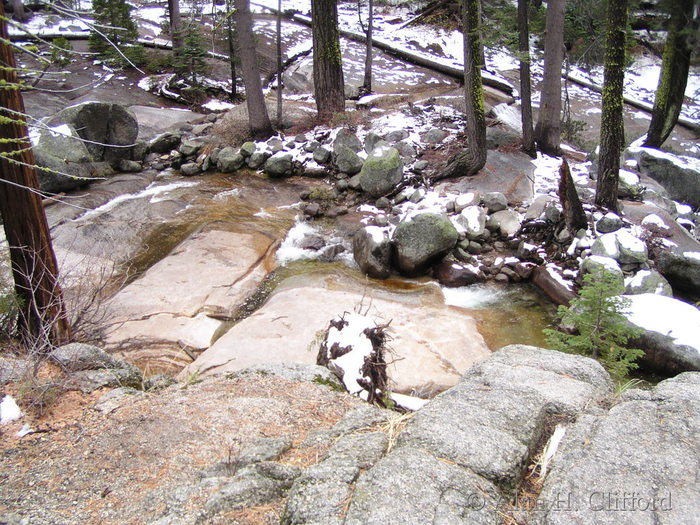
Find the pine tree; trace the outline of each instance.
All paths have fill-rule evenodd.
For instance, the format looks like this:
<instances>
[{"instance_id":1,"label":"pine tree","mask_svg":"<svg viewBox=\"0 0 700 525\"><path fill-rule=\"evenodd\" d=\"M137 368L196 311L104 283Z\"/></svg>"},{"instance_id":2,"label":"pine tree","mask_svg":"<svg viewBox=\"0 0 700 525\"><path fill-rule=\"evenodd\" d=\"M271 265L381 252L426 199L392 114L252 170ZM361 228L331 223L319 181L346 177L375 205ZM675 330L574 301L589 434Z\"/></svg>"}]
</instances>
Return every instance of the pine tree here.
<instances>
[{"instance_id":1,"label":"pine tree","mask_svg":"<svg viewBox=\"0 0 700 525\"><path fill-rule=\"evenodd\" d=\"M136 42L138 35L137 28L131 16L131 7L123 0L92 0L95 23L95 28L91 33L89 39L90 50L109 56L114 56L114 48L106 39L118 47Z\"/></svg>"},{"instance_id":2,"label":"pine tree","mask_svg":"<svg viewBox=\"0 0 700 525\"><path fill-rule=\"evenodd\" d=\"M203 43L201 33L194 21L190 21L182 25L180 40L182 42L182 46L175 58L174 64L177 74L182 78L187 78L193 87L199 84L197 76L204 74L207 70L208 66L205 59L207 55Z\"/></svg>"},{"instance_id":3,"label":"pine tree","mask_svg":"<svg viewBox=\"0 0 700 525\"><path fill-rule=\"evenodd\" d=\"M573 335L559 330L544 330L548 345L557 350L590 356L600 360L613 377L621 380L632 370L637 368L636 360L645 354L642 350L625 347L629 340L639 336L642 330L628 323L623 313L629 306L629 300L619 295L625 290L619 279L614 273L607 271L585 274L579 298L572 300L570 307L559 306L558 313L564 326L574 326L577 333Z\"/></svg>"}]
</instances>

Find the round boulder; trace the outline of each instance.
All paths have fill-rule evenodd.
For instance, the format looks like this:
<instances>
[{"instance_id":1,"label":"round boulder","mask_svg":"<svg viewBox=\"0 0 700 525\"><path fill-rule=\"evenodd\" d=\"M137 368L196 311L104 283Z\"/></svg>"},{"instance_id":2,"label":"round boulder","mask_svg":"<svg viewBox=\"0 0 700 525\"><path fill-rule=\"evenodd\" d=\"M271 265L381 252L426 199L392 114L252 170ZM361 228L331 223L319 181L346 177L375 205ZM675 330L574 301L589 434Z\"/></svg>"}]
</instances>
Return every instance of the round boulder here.
<instances>
[{"instance_id":1,"label":"round boulder","mask_svg":"<svg viewBox=\"0 0 700 525\"><path fill-rule=\"evenodd\" d=\"M375 226L367 226L357 231L353 238L353 255L354 259L362 271L367 275L373 278L384 279L390 276L391 245L389 238L382 228Z\"/></svg>"},{"instance_id":2,"label":"round boulder","mask_svg":"<svg viewBox=\"0 0 700 525\"><path fill-rule=\"evenodd\" d=\"M455 246L459 237L458 233L447 216L431 213L422 213L409 218L403 221L397 226L392 238L395 248L396 263L400 272L409 276L414 276L419 274L423 271L433 262L441 257Z\"/></svg>"},{"instance_id":3,"label":"round boulder","mask_svg":"<svg viewBox=\"0 0 700 525\"><path fill-rule=\"evenodd\" d=\"M393 190L403 177L403 163L398 151L394 148L390 147L377 147L367 158L364 162L361 169L359 181L362 190L374 197L379 197L388 193Z\"/></svg>"}]
</instances>

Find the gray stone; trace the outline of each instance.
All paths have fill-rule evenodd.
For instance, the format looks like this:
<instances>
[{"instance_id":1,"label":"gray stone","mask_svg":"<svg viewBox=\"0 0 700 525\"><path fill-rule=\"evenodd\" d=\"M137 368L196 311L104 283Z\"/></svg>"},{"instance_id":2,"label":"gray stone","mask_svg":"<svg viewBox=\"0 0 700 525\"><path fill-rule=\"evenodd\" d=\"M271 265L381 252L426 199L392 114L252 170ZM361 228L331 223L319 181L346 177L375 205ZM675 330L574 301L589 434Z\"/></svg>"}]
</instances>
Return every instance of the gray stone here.
<instances>
[{"instance_id":1,"label":"gray stone","mask_svg":"<svg viewBox=\"0 0 700 525\"><path fill-rule=\"evenodd\" d=\"M98 399L93 407L93 409L104 414L108 414L113 412L122 406L127 403L133 402L133 396L144 396L143 392L131 387L117 387L105 393Z\"/></svg>"},{"instance_id":2,"label":"gray stone","mask_svg":"<svg viewBox=\"0 0 700 525\"><path fill-rule=\"evenodd\" d=\"M90 370L84 370L72 373L66 385L70 388L76 388L80 390L84 393L90 393L101 388L109 387L113 388L120 387L128 387L139 389L143 388L143 378L139 370L134 365L129 365L124 368L118 368Z\"/></svg>"},{"instance_id":3,"label":"gray stone","mask_svg":"<svg viewBox=\"0 0 700 525\"><path fill-rule=\"evenodd\" d=\"M605 523L628 523L637 525L697 523L697 517L700 513L700 486L697 482L697 474L700 469L700 450L697 445L700 428L700 373L684 373L660 383L651 391L633 389L626 392L619 403L607 412L592 412L584 415L568 428L539 497L539 512L532 512L530 523L554 525L575 523L586 525ZM563 505L551 505L563 499Z\"/></svg>"},{"instance_id":4,"label":"gray stone","mask_svg":"<svg viewBox=\"0 0 700 525\"><path fill-rule=\"evenodd\" d=\"M326 147L319 146L314 150L313 155L313 160L320 164L324 164L329 162L331 157L331 153Z\"/></svg>"},{"instance_id":5,"label":"gray stone","mask_svg":"<svg viewBox=\"0 0 700 525\"><path fill-rule=\"evenodd\" d=\"M240 470L231 481L212 495L204 505L203 514L208 517L227 511L268 504L283 498L294 483L294 479L302 473L299 467L284 466L277 464L259 463Z\"/></svg>"},{"instance_id":6,"label":"gray stone","mask_svg":"<svg viewBox=\"0 0 700 525\"><path fill-rule=\"evenodd\" d=\"M489 213L493 213L499 211L507 209L507 200L504 194L500 192L490 192L483 195L482 200L483 205L486 207Z\"/></svg>"},{"instance_id":7,"label":"gray stone","mask_svg":"<svg viewBox=\"0 0 700 525\"><path fill-rule=\"evenodd\" d=\"M334 154L338 156L340 148L344 147L348 148L354 152L358 152L362 150L363 146L361 142L353 131L347 128L343 128L338 131L332 145Z\"/></svg>"},{"instance_id":8,"label":"gray stone","mask_svg":"<svg viewBox=\"0 0 700 525\"><path fill-rule=\"evenodd\" d=\"M243 157L247 158L251 156L256 152L257 148L256 144L254 142L248 141L243 144L240 148L239 152Z\"/></svg>"},{"instance_id":9,"label":"gray stone","mask_svg":"<svg viewBox=\"0 0 700 525\"><path fill-rule=\"evenodd\" d=\"M444 255L456 245L459 235L449 219L445 216L431 213L421 213L401 222L395 229L392 239L395 247L396 261L399 271L409 276L418 274L424 270L433 262Z\"/></svg>"},{"instance_id":10,"label":"gray stone","mask_svg":"<svg viewBox=\"0 0 700 525\"><path fill-rule=\"evenodd\" d=\"M541 219L546 209L550 203L556 202L555 198L549 195L538 195L533 201L528 208L527 212L525 213L524 220L528 220Z\"/></svg>"},{"instance_id":11,"label":"gray stone","mask_svg":"<svg viewBox=\"0 0 700 525\"><path fill-rule=\"evenodd\" d=\"M499 522L496 511L500 494L493 484L469 471L435 457L426 450L409 447L402 447L381 460L371 469L362 475L357 483L345 522L346 525L386 525L463 524L488 525Z\"/></svg>"},{"instance_id":12,"label":"gray stone","mask_svg":"<svg viewBox=\"0 0 700 525\"><path fill-rule=\"evenodd\" d=\"M4 385L8 383L18 381L28 376L32 370L32 364L29 360L18 358L4 357L0 357L0 385Z\"/></svg>"},{"instance_id":13,"label":"gray stone","mask_svg":"<svg viewBox=\"0 0 700 525\"><path fill-rule=\"evenodd\" d=\"M303 210L305 215L310 217L314 217L318 216L321 211L321 207L319 203L313 202L305 205Z\"/></svg>"},{"instance_id":14,"label":"gray stone","mask_svg":"<svg viewBox=\"0 0 700 525\"><path fill-rule=\"evenodd\" d=\"M361 183L361 174L357 174L348 179L348 187L356 191L360 191L362 190Z\"/></svg>"},{"instance_id":15,"label":"gray stone","mask_svg":"<svg viewBox=\"0 0 700 525\"><path fill-rule=\"evenodd\" d=\"M415 148L413 144L406 140L398 141L394 146L397 150L402 158L415 158L417 153Z\"/></svg>"},{"instance_id":16,"label":"gray stone","mask_svg":"<svg viewBox=\"0 0 700 525\"><path fill-rule=\"evenodd\" d=\"M265 363L246 368L236 372L229 377L233 378L244 377L252 375L274 376L285 380L299 382L312 382L325 385L334 385L341 386L336 377L331 371L322 366L297 363Z\"/></svg>"},{"instance_id":17,"label":"gray stone","mask_svg":"<svg viewBox=\"0 0 700 525\"><path fill-rule=\"evenodd\" d=\"M178 150L183 156L188 157L197 155L203 144L202 140L191 139L193 140L183 140L179 146Z\"/></svg>"},{"instance_id":18,"label":"gray stone","mask_svg":"<svg viewBox=\"0 0 700 525\"><path fill-rule=\"evenodd\" d=\"M403 177L403 164L398 151L394 148L376 148L367 158L362 166L359 179L362 190L374 197L379 197L393 190Z\"/></svg>"},{"instance_id":19,"label":"gray stone","mask_svg":"<svg viewBox=\"0 0 700 525\"><path fill-rule=\"evenodd\" d=\"M422 160L417 160L414 165L412 169L417 172L421 172L425 170L429 167L429 165L428 161Z\"/></svg>"},{"instance_id":20,"label":"gray stone","mask_svg":"<svg viewBox=\"0 0 700 525\"><path fill-rule=\"evenodd\" d=\"M321 143L315 140L313 140L305 144L303 148L305 152L311 153L315 152L321 145Z\"/></svg>"},{"instance_id":21,"label":"gray stone","mask_svg":"<svg viewBox=\"0 0 700 525\"><path fill-rule=\"evenodd\" d=\"M621 218L617 215L613 213L609 212L601 218L596 222L596 230L600 233L609 233L614 232L622 228L624 224Z\"/></svg>"},{"instance_id":22,"label":"gray stone","mask_svg":"<svg viewBox=\"0 0 700 525\"><path fill-rule=\"evenodd\" d=\"M57 348L50 352L48 358L67 371L72 372L84 370L113 369L127 368L133 366L123 361L112 356L98 347L92 345L81 343L72 343Z\"/></svg>"},{"instance_id":23,"label":"gray stone","mask_svg":"<svg viewBox=\"0 0 700 525\"><path fill-rule=\"evenodd\" d=\"M383 455L387 448L389 439L386 433L382 432L365 432L344 435L334 444L327 454L326 458L339 457L351 458L356 461L360 469L367 469L374 465Z\"/></svg>"},{"instance_id":24,"label":"gray stone","mask_svg":"<svg viewBox=\"0 0 700 525\"><path fill-rule=\"evenodd\" d=\"M278 152L273 155L265 161L264 168L265 173L272 177L282 177L292 175L292 162L293 158L290 153Z\"/></svg>"},{"instance_id":25,"label":"gray stone","mask_svg":"<svg viewBox=\"0 0 700 525\"><path fill-rule=\"evenodd\" d=\"M700 294L700 252L683 252L679 253L668 251L662 251L657 259L657 267L659 272L668 280L670 284L682 290L698 295Z\"/></svg>"},{"instance_id":26,"label":"gray stone","mask_svg":"<svg viewBox=\"0 0 700 525\"><path fill-rule=\"evenodd\" d=\"M385 136L385 140L389 142L397 142L402 140L408 137L409 133L405 130L395 130L390 132Z\"/></svg>"},{"instance_id":27,"label":"gray stone","mask_svg":"<svg viewBox=\"0 0 700 525\"><path fill-rule=\"evenodd\" d=\"M202 170L199 164L195 162L190 162L182 165L180 168L181 175L186 176L193 176L199 174Z\"/></svg>"},{"instance_id":28,"label":"gray stone","mask_svg":"<svg viewBox=\"0 0 700 525\"><path fill-rule=\"evenodd\" d=\"M228 173L236 171L242 168L245 162L245 158L232 147L225 147L219 152L216 164L219 171L224 173Z\"/></svg>"},{"instance_id":29,"label":"gray stone","mask_svg":"<svg viewBox=\"0 0 700 525\"><path fill-rule=\"evenodd\" d=\"M421 140L429 144L436 144L442 142L449 134L445 131L434 127L420 135Z\"/></svg>"},{"instance_id":30,"label":"gray stone","mask_svg":"<svg viewBox=\"0 0 700 525\"><path fill-rule=\"evenodd\" d=\"M514 146L520 139L520 135L510 130L495 126L488 126L486 129L486 147L489 149L496 149L505 146Z\"/></svg>"},{"instance_id":31,"label":"gray stone","mask_svg":"<svg viewBox=\"0 0 700 525\"><path fill-rule=\"evenodd\" d=\"M485 234L487 217L484 209L479 206L472 205L464 208L460 211L459 215L456 219L457 223L464 228L466 235L469 239L476 239L481 237Z\"/></svg>"},{"instance_id":32,"label":"gray stone","mask_svg":"<svg viewBox=\"0 0 700 525\"><path fill-rule=\"evenodd\" d=\"M671 287L667 280L658 272L654 270L640 270L636 275L625 284L625 294L633 295L647 293L659 294L664 296L673 297L673 292Z\"/></svg>"},{"instance_id":33,"label":"gray stone","mask_svg":"<svg viewBox=\"0 0 700 525\"><path fill-rule=\"evenodd\" d=\"M267 146L273 155L280 152L284 150L284 144L282 140L276 137L273 137L267 140Z\"/></svg>"},{"instance_id":34,"label":"gray stone","mask_svg":"<svg viewBox=\"0 0 700 525\"><path fill-rule=\"evenodd\" d=\"M624 278L622 270L616 260L612 258L598 255L592 255L585 258L581 261L579 273L581 277L590 273L594 274L602 271L606 271L615 274L620 285L620 286L624 286Z\"/></svg>"},{"instance_id":35,"label":"gray stone","mask_svg":"<svg viewBox=\"0 0 700 525\"><path fill-rule=\"evenodd\" d=\"M441 458L451 461L507 488L513 488L522 476L531 449L543 434L545 416L549 413L579 414L590 403L610 395L613 385L608 374L598 362L592 359L524 345L510 345L494 353L491 357L472 367L456 386L435 398L414 415L399 438L397 447L422 448Z\"/></svg>"},{"instance_id":36,"label":"gray stone","mask_svg":"<svg viewBox=\"0 0 700 525\"><path fill-rule=\"evenodd\" d=\"M210 131L212 128L212 123L203 123L201 124L193 125L192 132L195 135L203 135Z\"/></svg>"},{"instance_id":37,"label":"gray stone","mask_svg":"<svg viewBox=\"0 0 700 525\"><path fill-rule=\"evenodd\" d=\"M364 149L367 154L371 153L374 149L377 144L382 140L380 136L371 130L365 137L364 145Z\"/></svg>"},{"instance_id":38,"label":"gray stone","mask_svg":"<svg viewBox=\"0 0 700 525\"><path fill-rule=\"evenodd\" d=\"M443 286L452 287L459 287L471 285L484 280L484 276L477 266L461 264L449 257L442 261L433 268L433 275Z\"/></svg>"},{"instance_id":39,"label":"gray stone","mask_svg":"<svg viewBox=\"0 0 700 525\"><path fill-rule=\"evenodd\" d=\"M460 213L466 208L470 206L478 206L481 200L481 196L478 192L474 191L469 192L460 194L455 198L454 203L454 209L455 213Z\"/></svg>"},{"instance_id":40,"label":"gray stone","mask_svg":"<svg viewBox=\"0 0 700 525\"><path fill-rule=\"evenodd\" d=\"M346 146L334 146L334 163L339 171L352 175L359 173L363 165L363 161L354 150Z\"/></svg>"},{"instance_id":41,"label":"gray stone","mask_svg":"<svg viewBox=\"0 0 700 525\"><path fill-rule=\"evenodd\" d=\"M247 158L246 163L250 169L257 169L261 168L270 157L270 153L266 151L256 151Z\"/></svg>"},{"instance_id":42,"label":"gray stone","mask_svg":"<svg viewBox=\"0 0 700 525\"><path fill-rule=\"evenodd\" d=\"M136 142L139 128L136 118L132 111L118 104L95 102L86 102L67 108L61 111L48 121L48 125L52 127L62 124L69 124L77 131L80 137L89 141L85 143L87 148L94 160L98 161L115 162L123 158L131 158L132 147Z\"/></svg>"},{"instance_id":43,"label":"gray stone","mask_svg":"<svg viewBox=\"0 0 700 525\"><path fill-rule=\"evenodd\" d=\"M519 230L521 225L519 214L513 210L505 209L504 210L498 211L492 214L488 219L495 224L497 229L501 236L505 237L509 237L516 234Z\"/></svg>"},{"instance_id":44,"label":"gray stone","mask_svg":"<svg viewBox=\"0 0 700 525\"><path fill-rule=\"evenodd\" d=\"M296 480L289 494L281 521L282 525L303 524L316 521L323 523L334 518L341 518L348 498L352 494L351 485L357 477L360 471L358 463L350 457L332 456L322 462L311 467L301 476Z\"/></svg>"},{"instance_id":45,"label":"gray stone","mask_svg":"<svg viewBox=\"0 0 700 525\"><path fill-rule=\"evenodd\" d=\"M385 231L376 226L367 226L357 231L353 238L353 255L354 259L362 271L369 276L373 278L384 279L390 276L390 266L392 250L391 243Z\"/></svg>"},{"instance_id":46,"label":"gray stone","mask_svg":"<svg viewBox=\"0 0 700 525\"><path fill-rule=\"evenodd\" d=\"M290 439L286 437L281 437L277 438L259 438L254 441L241 450L236 460L237 466L242 467L251 464L266 461L275 461L292 447L292 443Z\"/></svg>"},{"instance_id":47,"label":"gray stone","mask_svg":"<svg viewBox=\"0 0 700 525\"><path fill-rule=\"evenodd\" d=\"M148 144L148 150L151 152L162 154L168 153L178 147L181 141L181 135L177 133L170 133L164 133L153 138Z\"/></svg>"},{"instance_id":48,"label":"gray stone","mask_svg":"<svg viewBox=\"0 0 700 525\"><path fill-rule=\"evenodd\" d=\"M631 148L626 151L627 156L637 160L640 173L649 177L659 183L667 192L671 199L689 204L695 208L700 207L700 163L696 158L679 156L651 148Z\"/></svg>"}]
</instances>

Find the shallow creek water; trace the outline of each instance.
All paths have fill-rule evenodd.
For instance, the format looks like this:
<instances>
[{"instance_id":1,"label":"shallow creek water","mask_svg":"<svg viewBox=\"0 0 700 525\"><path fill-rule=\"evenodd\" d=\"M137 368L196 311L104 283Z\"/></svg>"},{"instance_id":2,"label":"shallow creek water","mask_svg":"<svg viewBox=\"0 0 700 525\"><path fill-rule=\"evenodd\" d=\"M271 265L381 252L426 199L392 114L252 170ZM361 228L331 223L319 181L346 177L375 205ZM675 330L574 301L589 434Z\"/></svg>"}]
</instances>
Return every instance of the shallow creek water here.
<instances>
[{"instance_id":1,"label":"shallow creek water","mask_svg":"<svg viewBox=\"0 0 700 525\"><path fill-rule=\"evenodd\" d=\"M397 278L382 281L367 279L358 271L347 252L339 262L325 263L313 259L314 251L297 249L292 246L294 254L302 259L289 261L280 266L273 249L265 258L263 264L268 276L248 299L236 308L231 317L223 322L212 338L211 345L238 322L255 312L278 287L316 285L322 281L329 291L335 287L364 288L368 297L402 296L407 308L415 307L427 298L430 303L439 302L462 310L477 321L478 328L491 351L512 343L543 345L542 329L550 325L556 309L530 285L510 285L506 287L487 284L455 289L440 288L432 279L412 280ZM144 200L134 208L170 201L179 203L177 210L149 227L134 255L121 269L127 284L134 281L147 270L166 257L182 242L194 233L215 230L242 233L260 233L280 245L297 219L298 211L295 206L300 190L319 182L306 180L273 181L257 176L208 175L187 179L197 184L177 187ZM142 347L133 360L142 368L175 373L178 361L182 367L187 364L185 354L173 361L173 352L167 352L159 344L146 351ZM327 219L309 224L324 237L335 236L338 224L334 221ZM347 230L348 218L344 217L340 230ZM166 359L161 355L161 351L169 354ZM172 293L177 293L177 287L173 287ZM337 312L329 312L329 318ZM163 366L165 360L171 365Z\"/></svg>"}]
</instances>

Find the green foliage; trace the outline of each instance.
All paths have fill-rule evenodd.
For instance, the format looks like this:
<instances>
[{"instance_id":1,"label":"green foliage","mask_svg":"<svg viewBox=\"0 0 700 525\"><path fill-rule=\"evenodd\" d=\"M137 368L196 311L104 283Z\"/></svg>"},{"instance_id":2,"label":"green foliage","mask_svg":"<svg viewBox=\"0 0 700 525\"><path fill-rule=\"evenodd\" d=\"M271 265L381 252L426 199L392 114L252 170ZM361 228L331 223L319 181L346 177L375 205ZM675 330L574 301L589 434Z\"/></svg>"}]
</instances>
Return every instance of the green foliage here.
<instances>
[{"instance_id":1,"label":"green foliage","mask_svg":"<svg viewBox=\"0 0 700 525\"><path fill-rule=\"evenodd\" d=\"M208 66L205 59L207 55L203 42L202 36L199 27L192 21L183 24L181 29L183 46L182 51L174 59L175 72L182 78L187 78L194 87L199 84L197 76L205 74L208 70Z\"/></svg>"},{"instance_id":2,"label":"green foliage","mask_svg":"<svg viewBox=\"0 0 700 525\"><path fill-rule=\"evenodd\" d=\"M64 37L60 37L53 39L52 43L54 47L52 48L51 61L55 64L61 67L68 65L71 60L71 56L70 51L72 51L73 47L70 42Z\"/></svg>"},{"instance_id":3,"label":"green foliage","mask_svg":"<svg viewBox=\"0 0 700 525\"><path fill-rule=\"evenodd\" d=\"M612 272L602 271L584 276L584 284L577 299L572 300L570 307L560 306L558 312L563 324L575 328L577 334L570 334L562 331L549 329L544 331L548 345L557 350L591 356L600 360L613 377L619 380L624 379L630 371L637 368L636 360L643 355L643 350L627 348L624 346L629 340L639 336L641 330L629 324L622 313L629 305L629 301L620 295L623 291L623 287Z\"/></svg>"},{"instance_id":4,"label":"green foliage","mask_svg":"<svg viewBox=\"0 0 700 525\"><path fill-rule=\"evenodd\" d=\"M105 37L115 45L121 48L124 44L131 44L135 42L138 36L137 28L131 16L131 7L123 0L93 0L92 4L97 32L92 30L88 41L90 49L107 58L113 58L119 55ZM97 31L103 34L101 36Z\"/></svg>"}]
</instances>

